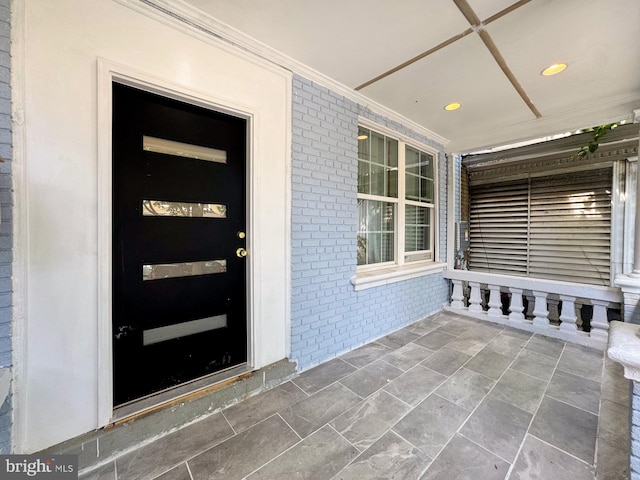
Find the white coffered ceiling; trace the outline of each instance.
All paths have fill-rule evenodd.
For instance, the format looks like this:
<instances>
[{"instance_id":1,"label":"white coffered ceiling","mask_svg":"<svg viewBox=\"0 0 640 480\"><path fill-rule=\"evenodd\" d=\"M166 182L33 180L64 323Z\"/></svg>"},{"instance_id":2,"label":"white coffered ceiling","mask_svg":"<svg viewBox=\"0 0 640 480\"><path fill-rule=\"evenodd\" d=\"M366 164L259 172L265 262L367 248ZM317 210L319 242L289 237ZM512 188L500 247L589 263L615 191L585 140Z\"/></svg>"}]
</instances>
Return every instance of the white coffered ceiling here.
<instances>
[{"instance_id":1,"label":"white coffered ceiling","mask_svg":"<svg viewBox=\"0 0 640 480\"><path fill-rule=\"evenodd\" d=\"M274 50L329 77L450 140L446 150L460 152L520 141L629 118L633 110L640 108L640 0L228 0L183 0L204 18L213 18ZM544 77L539 73L547 66L559 61L568 63L568 69L555 77ZM463 105L458 111L446 112L442 107L455 100Z\"/></svg>"}]
</instances>

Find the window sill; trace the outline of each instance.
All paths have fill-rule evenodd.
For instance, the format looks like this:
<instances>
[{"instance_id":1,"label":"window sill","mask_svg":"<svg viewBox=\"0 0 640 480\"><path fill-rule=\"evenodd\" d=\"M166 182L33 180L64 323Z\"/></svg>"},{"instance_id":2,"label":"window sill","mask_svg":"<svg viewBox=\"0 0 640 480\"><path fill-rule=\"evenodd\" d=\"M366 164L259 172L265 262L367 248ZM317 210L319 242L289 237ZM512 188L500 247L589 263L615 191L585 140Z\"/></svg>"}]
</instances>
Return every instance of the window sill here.
<instances>
[{"instance_id":1,"label":"window sill","mask_svg":"<svg viewBox=\"0 0 640 480\"><path fill-rule=\"evenodd\" d=\"M354 287L355 292L366 289L385 285L434 273L441 272L446 268L447 264L439 262L428 262L430 263L412 264L401 266L395 266L373 270L374 271L361 272L351 278L351 283Z\"/></svg>"}]
</instances>

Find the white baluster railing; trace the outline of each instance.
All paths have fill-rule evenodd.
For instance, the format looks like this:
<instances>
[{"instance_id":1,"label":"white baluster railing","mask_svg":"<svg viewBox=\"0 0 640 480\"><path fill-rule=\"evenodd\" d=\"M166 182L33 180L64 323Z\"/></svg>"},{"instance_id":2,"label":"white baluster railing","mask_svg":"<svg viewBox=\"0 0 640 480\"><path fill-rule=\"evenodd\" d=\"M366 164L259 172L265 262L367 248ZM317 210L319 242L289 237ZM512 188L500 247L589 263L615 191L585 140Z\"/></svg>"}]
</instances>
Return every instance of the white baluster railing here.
<instances>
[{"instance_id":1,"label":"white baluster railing","mask_svg":"<svg viewBox=\"0 0 640 480\"><path fill-rule=\"evenodd\" d=\"M604 287L530 278L491 274L461 270L445 270L444 277L452 281L451 306L446 308L459 313L464 313L493 322L507 325L584 345L605 350L608 336L608 314L610 310L620 310L623 299L620 288ZM502 296L500 292L509 293L508 315L503 314ZM592 305L593 313L589 322L588 314L582 319L582 305ZM486 305L482 305L487 298Z\"/></svg>"}]
</instances>

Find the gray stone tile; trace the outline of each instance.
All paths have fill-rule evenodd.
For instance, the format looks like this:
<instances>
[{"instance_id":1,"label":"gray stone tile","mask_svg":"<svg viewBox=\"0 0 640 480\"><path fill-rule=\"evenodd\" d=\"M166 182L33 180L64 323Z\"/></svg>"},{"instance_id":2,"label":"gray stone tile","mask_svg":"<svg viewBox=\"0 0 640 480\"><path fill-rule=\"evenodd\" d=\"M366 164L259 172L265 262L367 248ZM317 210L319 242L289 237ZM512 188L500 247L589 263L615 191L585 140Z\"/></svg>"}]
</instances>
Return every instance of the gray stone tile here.
<instances>
[{"instance_id":1,"label":"gray stone tile","mask_svg":"<svg viewBox=\"0 0 640 480\"><path fill-rule=\"evenodd\" d=\"M524 480L539 479L560 480L564 479L571 480L593 480L595 473L593 467L528 434L508 480Z\"/></svg>"},{"instance_id":2,"label":"gray stone tile","mask_svg":"<svg viewBox=\"0 0 640 480\"><path fill-rule=\"evenodd\" d=\"M519 329L514 327L506 326L501 333L505 335L508 335L512 337L520 339L527 340L533 336L533 334L524 330Z\"/></svg>"},{"instance_id":3,"label":"gray stone tile","mask_svg":"<svg viewBox=\"0 0 640 480\"><path fill-rule=\"evenodd\" d=\"M628 440L627 436L627 448L621 448L615 445L610 444L607 440L599 437L598 440L596 478L600 480L629 480L630 476L630 470Z\"/></svg>"},{"instance_id":4,"label":"gray stone tile","mask_svg":"<svg viewBox=\"0 0 640 480\"><path fill-rule=\"evenodd\" d=\"M112 461L107 464L91 471L83 474L79 476L79 480L116 480L115 462Z\"/></svg>"},{"instance_id":5,"label":"gray stone tile","mask_svg":"<svg viewBox=\"0 0 640 480\"><path fill-rule=\"evenodd\" d=\"M398 377L390 383L385 386L384 390L412 405L416 405L423 400L443 382L447 379L447 377L425 367L421 365L418 365L407 372Z\"/></svg>"},{"instance_id":6,"label":"gray stone tile","mask_svg":"<svg viewBox=\"0 0 640 480\"><path fill-rule=\"evenodd\" d=\"M358 368L361 368L368 365L383 356L392 351L392 350L385 346L375 342L365 345L343 355L340 358L352 365Z\"/></svg>"},{"instance_id":7,"label":"gray stone tile","mask_svg":"<svg viewBox=\"0 0 640 480\"><path fill-rule=\"evenodd\" d=\"M537 353L543 354L556 359L559 358L565 345L563 341L539 335L535 335L527 344L525 348L529 350L534 351Z\"/></svg>"},{"instance_id":8,"label":"gray stone tile","mask_svg":"<svg viewBox=\"0 0 640 480\"><path fill-rule=\"evenodd\" d=\"M554 371L556 363L556 360L548 356L524 349L516 358L510 368L519 372L527 374L545 381L549 381Z\"/></svg>"},{"instance_id":9,"label":"gray stone tile","mask_svg":"<svg viewBox=\"0 0 640 480\"><path fill-rule=\"evenodd\" d=\"M476 330L472 330L455 338L455 339L448 343L447 347L453 349L471 356L475 355L483 349L488 344L491 339L477 334Z\"/></svg>"},{"instance_id":10,"label":"gray stone tile","mask_svg":"<svg viewBox=\"0 0 640 480\"><path fill-rule=\"evenodd\" d=\"M191 476L185 463L180 465L157 477L153 480L191 480Z\"/></svg>"},{"instance_id":11,"label":"gray stone tile","mask_svg":"<svg viewBox=\"0 0 640 480\"><path fill-rule=\"evenodd\" d=\"M443 332L451 335L458 336L466 332L471 329L473 325L469 323L456 321L457 320L453 320L437 328L436 331Z\"/></svg>"},{"instance_id":12,"label":"gray stone tile","mask_svg":"<svg viewBox=\"0 0 640 480\"><path fill-rule=\"evenodd\" d=\"M445 347L434 353L424 361L421 364L435 371L444 375L449 376L455 372L471 358L471 356Z\"/></svg>"},{"instance_id":13,"label":"gray stone tile","mask_svg":"<svg viewBox=\"0 0 640 480\"><path fill-rule=\"evenodd\" d=\"M509 369L498 382L490 393L491 396L500 400L504 401L532 414L535 412L541 400L548 382L546 382L513 370Z\"/></svg>"},{"instance_id":14,"label":"gray stone tile","mask_svg":"<svg viewBox=\"0 0 640 480\"><path fill-rule=\"evenodd\" d=\"M480 405L461 429L459 433L510 463L515 459L518 449L532 418L531 414L512 405L492 397L487 397Z\"/></svg>"},{"instance_id":15,"label":"gray stone tile","mask_svg":"<svg viewBox=\"0 0 640 480\"><path fill-rule=\"evenodd\" d=\"M330 427L326 425L284 453L249 476L246 480L272 480L276 479L307 480L328 480L353 460L359 453L357 449L350 444Z\"/></svg>"},{"instance_id":16,"label":"gray stone tile","mask_svg":"<svg viewBox=\"0 0 640 480\"><path fill-rule=\"evenodd\" d=\"M530 428L529 433L561 449L566 452L579 458L590 464L594 462L595 443L598 417L593 414L545 396Z\"/></svg>"},{"instance_id":17,"label":"gray stone tile","mask_svg":"<svg viewBox=\"0 0 640 480\"><path fill-rule=\"evenodd\" d=\"M308 397L307 395L291 382L287 382L279 386L270 390L244 400L237 404L226 409L223 413L236 432L240 432L267 418L290 405Z\"/></svg>"},{"instance_id":18,"label":"gray stone tile","mask_svg":"<svg viewBox=\"0 0 640 480\"><path fill-rule=\"evenodd\" d=\"M383 361L376 361L340 381L344 385L363 398L368 396L394 379L404 372Z\"/></svg>"},{"instance_id":19,"label":"gray stone tile","mask_svg":"<svg viewBox=\"0 0 640 480\"><path fill-rule=\"evenodd\" d=\"M604 399L600 403L598 441L605 441L609 444L616 447L621 450L628 452L629 448L630 429L629 410L629 406L624 406L619 403Z\"/></svg>"},{"instance_id":20,"label":"gray stone tile","mask_svg":"<svg viewBox=\"0 0 640 480\"><path fill-rule=\"evenodd\" d=\"M504 326L488 322L480 322L468 333L473 333L474 336L480 337L486 340L487 342L491 340L501 333L504 329Z\"/></svg>"},{"instance_id":21,"label":"gray stone tile","mask_svg":"<svg viewBox=\"0 0 640 480\"><path fill-rule=\"evenodd\" d=\"M194 480L240 480L283 452L298 442L299 438L278 415L275 415L250 428L188 461Z\"/></svg>"},{"instance_id":22,"label":"gray stone tile","mask_svg":"<svg viewBox=\"0 0 640 480\"><path fill-rule=\"evenodd\" d=\"M508 463L460 435L456 435L433 462L421 478L421 480L500 480L505 478L509 468Z\"/></svg>"},{"instance_id":23,"label":"gray stone tile","mask_svg":"<svg viewBox=\"0 0 640 480\"><path fill-rule=\"evenodd\" d=\"M603 361L603 356L602 352L592 349L575 345L567 345L561 356L558 364L558 368L566 372L586 378L600 381L602 377Z\"/></svg>"},{"instance_id":24,"label":"gray stone tile","mask_svg":"<svg viewBox=\"0 0 640 480\"><path fill-rule=\"evenodd\" d=\"M407 415L393 427L393 431L420 449L433 459L447 443L469 415L468 411L433 393L417 406Z\"/></svg>"},{"instance_id":25,"label":"gray stone tile","mask_svg":"<svg viewBox=\"0 0 640 480\"><path fill-rule=\"evenodd\" d=\"M484 350L496 352L511 358L515 358L525 346L529 338L521 338L512 336L507 333L502 332L491 340L487 345Z\"/></svg>"},{"instance_id":26,"label":"gray stone tile","mask_svg":"<svg viewBox=\"0 0 640 480\"><path fill-rule=\"evenodd\" d=\"M410 331L419 335L422 336L434 330L442 324L438 322L433 322L431 318L427 318L414 323L404 328Z\"/></svg>"},{"instance_id":27,"label":"gray stone tile","mask_svg":"<svg viewBox=\"0 0 640 480\"><path fill-rule=\"evenodd\" d=\"M359 402L361 398L346 387L339 383L336 383L305 399L284 409L280 414L285 421L294 429L299 436L303 438L343 413Z\"/></svg>"},{"instance_id":28,"label":"gray stone tile","mask_svg":"<svg viewBox=\"0 0 640 480\"><path fill-rule=\"evenodd\" d=\"M605 367L603 372L603 376L601 392L601 398L615 402L628 407L630 400L630 381L624 377L623 368L620 364L614 363L607 358L605 361Z\"/></svg>"},{"instance_id":29,"label":"gray stone tile","mask_svg":"<svg viewBox=\"0 0 640 480\"><path fill-rule=\"evenodd\" d=\"M488 350L485 348L473 357L470 361L465 364L465 368L469 369L493 379L498 380L514 359L496 352Z\"/></svg>"},{"instance_id":30,"label":"gray stone tile","mask_svg":"<svg viewBox=\"0 0 640 480\"><path fill-rule=\"evenodd\" d=\"M439 387L436 393L442 397L469 411L473 410L483 399L488 393L495 382L491 379L485 376L467 369L465 366L449 378L443 385Z\"/></svg>"},{"instance_id":31,"label":"gray stone tile","mask_svg":"<svg viewBox=\"0 0 640 480\"><path fill-rule=\"evenodd\" d=\"M433 351L413 343L410 343L384 356L382 359L388 363L404 371L406 371L412 368L419 363L423 361L431 355Z\"/></svg>"},{"instance_id":32,"label":"gray stone tile","mask_svg":"<svg viewBox=\"0 0 640 480\"><path fill-rule=\"evenodd\" d=\"M420 337L421 335L418 334L406 329L402 329L397 331L383 337L377 340L377 342L391 349L395 350L405 345L406 345Z\"/></svg>"},{"instance_id":33,"label":"gray stone tile","mask_svg":"<svg viewBox=\"0 0 640 480\"><path fill-rule=\"evenodd\" d=\"M600 396L600 383L592 380L564 372L558 369L553 376L550 382L546 393L551 397L577 407L588 411L597 415L599 410Z\"/></svg>"},{"instance_id":34,"label":"gray stone tile","mask_svg":"<svg viewBox=\"0 0 640 480\"><path fill-rule=\"evenodd\" d=\"M234 432L220 413L216 413L196 423L176 431L134 451L117 458L116 463L118 479L124 480L129 479L152 478L197 454L233 436Z\"/></svg>"},{"instance_id":35,"label":"gray stone tile","mask_svg":"<svg viewBox=\"0 0 640 480\"><path fill-rule=\"evenodd\" d=\"M410 410L410 406L383 391L379 391L331 422L334 428L361 451L365 450L369 447L384 433Z\"/></svg>"},{"instance_id":36,"label":"gray stone tile","mask_svg":"<svg viewBox=\"0 0 640 480\"><path fill-rule=\"evenodd\" d=\"M455 336L442 332L437 331L433 331L425 335L414 341L414 343L434 351L439 349L443 347L456 338Z\"/></svg>"},{"instance_id":37,"label":"gray stone tile","mask_svg":"<svg viewBox=\"0 0 640 480\"><path fill-rule=\"evenodd\" d=\"M387 432L377 441L335 477L336 480L397 479L418 479L430 463L431 459L417 448L410 444L393 432Z\"/></svg>"},{"instance_id":38,"label":"gray stone tile","mask_svg":"<svg viewBox=\"0 0 640 480\"><path fill-rule=\"evenodd\" d=\"M338 381L342 378L356 371L356 367L338 358L335 358L302 373L291 381L308 394L312 394Z\"/></svg>"}]
</instances>

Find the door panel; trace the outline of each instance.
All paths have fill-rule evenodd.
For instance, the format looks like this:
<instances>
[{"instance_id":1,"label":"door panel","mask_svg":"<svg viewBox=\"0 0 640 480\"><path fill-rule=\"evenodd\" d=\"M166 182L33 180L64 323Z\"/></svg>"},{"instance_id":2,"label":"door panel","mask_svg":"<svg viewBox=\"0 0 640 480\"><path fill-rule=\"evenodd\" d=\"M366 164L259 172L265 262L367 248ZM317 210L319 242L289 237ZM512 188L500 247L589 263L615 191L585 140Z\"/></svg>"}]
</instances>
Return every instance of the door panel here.
<instances>
[{"instance_id":1,"label":"door panel","mask_svg":"<svg viewBox=\"0 0 640 480\"><path fill-rule=\"evenodd\" d=\"M246 259L236 254L236 250L245 248L246 200L246 120L162 97L114 82L113 87L113 312L114 404L118 405L245 362L247 349L246 306Z\"/></svg>"}]
</instances>

